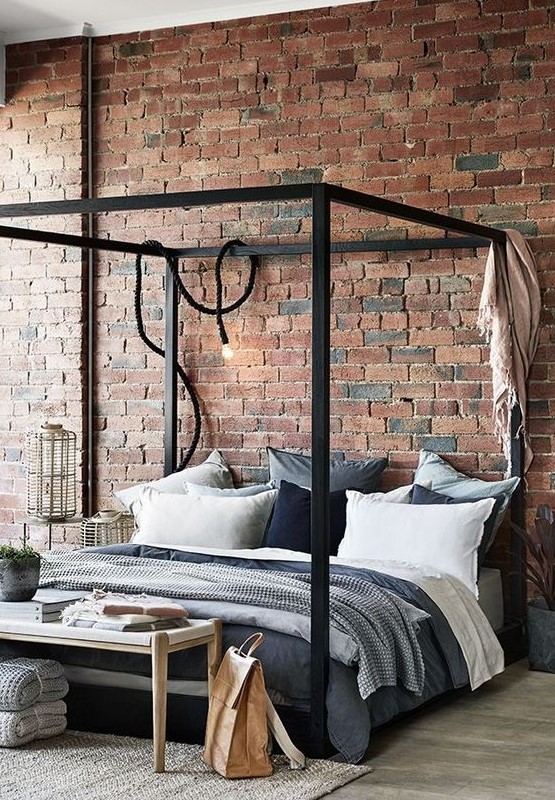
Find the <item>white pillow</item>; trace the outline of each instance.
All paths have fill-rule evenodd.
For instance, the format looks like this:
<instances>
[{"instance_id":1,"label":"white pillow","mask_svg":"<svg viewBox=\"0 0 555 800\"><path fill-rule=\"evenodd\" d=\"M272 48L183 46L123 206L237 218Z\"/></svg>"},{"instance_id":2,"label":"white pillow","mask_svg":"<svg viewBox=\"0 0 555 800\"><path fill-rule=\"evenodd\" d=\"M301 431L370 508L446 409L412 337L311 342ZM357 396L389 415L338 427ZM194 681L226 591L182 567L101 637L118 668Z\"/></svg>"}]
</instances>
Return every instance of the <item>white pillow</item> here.
<instances>
[{"instance_id":1,"label":"white pillow","mask_svg":"<svg viewBox=\"0 0 555 800\"><path fill-rule=\"evenodd\" d=\"M195 495L223 497L230 496L251 496L266 492L275 488L273 482L269 482L265 484L254 484L236 488L221 488L196 484L184 481L184 489L186 493Z\"/></svg>"},{"instance_id":2,"label":"white pillow","mask_svg":"<svg viewBox=\"0 0 555 800\"><path fill-rule=\"evenodd\" d=\"M477 549L483 533L483 524L491 513L495 500L490 498L466 504L442 505L409 505L402 503L390 503L369 499L359 492L347 490L346 533L338 549L338 557L349 559L364 559L405 562L418 566L427 566L458 578L477 596Z\"/></svg>"},{"instance_id":3,"label":"white pillow","mask_svg":"<svg viewBox=\"0 0 555 800\"><path fill-rule=\"evenodd\" d=\"M223 488L233 488L233 481L229 468L219 451L214 450L203 463L193 467L189 467L152 482L139 484L114 492L114 495L127 510L132 510L131 506L144 488L151 487L162 493L182 494L186 492L184 485L185 480L191 483Z\"/></svg>"},{"instance_id":4,"label":"white pillow","mask_svg":"<svg viewBox=\"0 0 555 800\"><path fill-rule=\"evenodd\" d=\"M189 494L170 494L158 492L146 486L132 505L137 529L132 539L134 543L174 546L187 546L229 549L254 548L260 546L278 491L272 490L251 496L227 497L200 496Z\"/></svg>"},{"instance_id":5,"label":"white pillow","mask_svg":"<svg viewBox=\"0 0 555 800\"><path fill-rule=\"evenodd\" d=\"M376 492L363 495L371 502L378 501L390 503L394 503L411 504L411 493L413 488L413 484L409 484L386 492Z\"/></svg>"}]
</instances>

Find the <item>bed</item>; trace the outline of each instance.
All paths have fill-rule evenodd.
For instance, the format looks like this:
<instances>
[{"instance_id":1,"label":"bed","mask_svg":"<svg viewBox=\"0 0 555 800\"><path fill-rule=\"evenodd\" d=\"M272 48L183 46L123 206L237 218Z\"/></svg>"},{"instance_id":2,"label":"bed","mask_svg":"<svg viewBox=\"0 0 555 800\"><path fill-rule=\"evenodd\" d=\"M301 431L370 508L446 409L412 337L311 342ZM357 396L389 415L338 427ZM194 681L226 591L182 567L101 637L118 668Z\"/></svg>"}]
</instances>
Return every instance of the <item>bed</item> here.
<instances>
[{"instance_id":1,"label":"bed","mask_svg":"<svg viewBox=\"0 0 555 800\"><path fill-rule=\"evenodd\" d=\"M395 573L362 565L359 551L353 564L348 552L338 556L342 563L330 562L333 493L329 414L330 394L330 262L332 250L464 248L482 247L493 241L504 244L505 232L325 184L297 185L60 202L6 206L1 213L10 217L52 214L104 212L146 208L195 207L225 203L274 202L308 199L312 212L312 242L305 246L272 246L267 253L312 251L312 459L309 469L309 562L298 554L285 559L266 558L253 547L242 568L264 572L277 564L283 574L310 575L308 611L311 633L311 646L299 634L294 636L253 621L229 620L223 643L236 643L255 627L266 630L266 654L262 653L270 687L299 744L313 754L327 752L330 743L348 760L359 760L366 748L371 727L382 723L428 700L467 684L479 685L481 678L468 670L473 660L464 641L467 633L478 625L487 644L476 658L484 680L500 669L500 646L468 585L457 602L466 608L467 632L460 631L452 606L438 594L432 600L420 583L443 582L447 596L455 590L440 568L435 575ZM389 594L410 603L413 609L430 615L408 622L407 632L415 635L425 667L406 669L415 673L406 686L398 679L378 687L364 697L349 690L358 670L329 656L338 649L330 630L330 592L340 571L355 571L349 577L384 590L384 581ZM331 243L330 218L332 203L387 215L458 234L439 239L370 242L366 241ZM169 264L174 258L200 254L198 247L192 251L167 250L165 385L165 473L170 477L177 461L177 294ZM125 552L96 553L98 558L133 559L136 564L149 560L197 564L223 560L229 565L238 555L193 552L155 541L154 559L150 543L138 541ZM522 548L515 537L511 538L510 589L505 598L504 624L497 637L508 637L519 648L524 593L521 566ZM159 247L87 238L1 226L1 236L160 256ZM174 726L170 702L170 735L187 735L202 728L202 691L175 705L179 719ZM515 521L522 520L522 486L516 486L522 473L522 441L518 434L519 418L513 415L513 445L509 470L515 484L505 499ZM102 720L92 721L90 701L75 683L75 709L81 708L80 721L89 726L104 724ZM282 670L287 678L299 677L299 686L287 686L279 673L280 654L288 648L295 654ZM88 662L80 665L99 670L105 683L107 672L136 672L132 669ZM176 667L175 680L187 681L199 674L198 666ZM139 722L132 713L137 697L133 694L133 704L125 703L123 715L137 733ZM236 255L265 254L264 246L253 248L235 247ZM112 694L114 709L126 693L115 687ZM432 482L422 488L439 492L441 487ZM94 430L91 402L87 429ZM122 718L109 720L110 728L121 724ZM445 513L458 514L456 502ZM387 561L403 560L388 554ZM497 619L499 623L499 600L497 596ZM192 696L174 694L177 699ZM76 564L72 579L77 580ZM348 484L349 491L359 491Z\"/></svg>"},{"instance_id":2,"label":"bed","mask_svg":"<svg viewBox=\"0 0 555 800\"><path fill-rule=\"evenodd\" d=\"M462 475L436 454L423 450L413 484L384 493L376 491L384 466L379 459L332 463L330 505L330 641L329 679L326 692L326 737L333 752L347 761L360 762L369 747L371 731L435 698L466 686L476 689L504 668L504 653L494 630L504 626L500 571L482 566L487 554L481 543L494 537L518 480L484 481ZM237 645L254 631L262 630L266 638L260 654L270 692L299 746L311 753L313 745L298 722L309 714L311 693L309 490L287 479L307 483L306 456L284 451L270 452L270 482L236 489L192 483L190 479L229 484L227 465L216 451L202 464L154 483L127 488L116 494L134 514L137 527L132 543L46 554L42 585L77 590L103 589L117 592L158 594L178 599L193 617L223 619L223 647ZM72 688L70 723L77 727L149 735L149 660L129 655L56 648L50 654L64 662ZM170 661L169 732L175 739L201 739L206 709L205 666L197 651L175 654ZM205 546L211 535L226 547ZM456 494L455 498L433 491L432 486ZM337 488L355 483L359 489ZM390 531L384 542L384 524ZM418 538L417 550L409 543Z\"/></svg>"}]
</instances>

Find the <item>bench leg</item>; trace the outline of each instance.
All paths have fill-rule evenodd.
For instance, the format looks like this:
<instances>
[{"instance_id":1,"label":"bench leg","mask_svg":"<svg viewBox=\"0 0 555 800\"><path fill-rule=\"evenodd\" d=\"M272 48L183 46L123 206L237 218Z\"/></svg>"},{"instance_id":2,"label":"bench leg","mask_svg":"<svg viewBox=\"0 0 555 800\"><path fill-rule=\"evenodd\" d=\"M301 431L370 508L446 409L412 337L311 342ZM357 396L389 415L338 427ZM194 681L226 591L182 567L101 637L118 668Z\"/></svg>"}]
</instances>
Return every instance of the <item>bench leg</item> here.
<instances>
[{"instance_id":1,"label":"bench leg","mask_svg":"<svg viewBox=\"0 0 555 800\"><path fill-rule=\"evenodd\" d=\"M151 650L152 666L153 730L154 762L154 772L160 773L165 771L165 752L166 730L167 698L168 645L169 641L167 634L163 632L156 632L152 638Z\"/></svg>"},{"instance_id":2,"label":"bench leg","mask_svg":"<svg viewBox=\"0 0 555 800\"><path fill-rule=\"evenodd\" d=\"M212 688L212 684L220 665L221 659L222 637L222 623L220 619L211 619L214 625L214 636L207 646L208 678L208 691L210 696Z\"/></svg>"}]
</instances>

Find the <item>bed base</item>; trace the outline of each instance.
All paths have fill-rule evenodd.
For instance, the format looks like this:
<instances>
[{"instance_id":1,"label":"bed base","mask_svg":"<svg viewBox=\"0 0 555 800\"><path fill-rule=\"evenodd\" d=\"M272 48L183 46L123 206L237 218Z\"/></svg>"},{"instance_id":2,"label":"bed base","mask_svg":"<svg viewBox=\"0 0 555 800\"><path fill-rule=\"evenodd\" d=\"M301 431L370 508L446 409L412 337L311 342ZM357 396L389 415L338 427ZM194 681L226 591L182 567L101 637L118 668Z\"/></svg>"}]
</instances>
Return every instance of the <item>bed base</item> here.
<instances>
[{"instance_id":1,"label":"bed base","mask_svg":"<svg viewBox=\"0 0 555 800\"><path fill-rule=\"evenodd\" d=\"M152 738L152 702L149 692L132 689L78 684L71 684L67 699L67 717L69 729L132 736L143 738ZM200 744L204 742L207 713L207 698L181 695L168 695L167 724L167 739L173 741ZM322 753L319 741L316 747L310 738L310 712L277 705L278 712L294 744L308 757L328 757L336 752L327 739Z\"/></svg>"}]
</instances>

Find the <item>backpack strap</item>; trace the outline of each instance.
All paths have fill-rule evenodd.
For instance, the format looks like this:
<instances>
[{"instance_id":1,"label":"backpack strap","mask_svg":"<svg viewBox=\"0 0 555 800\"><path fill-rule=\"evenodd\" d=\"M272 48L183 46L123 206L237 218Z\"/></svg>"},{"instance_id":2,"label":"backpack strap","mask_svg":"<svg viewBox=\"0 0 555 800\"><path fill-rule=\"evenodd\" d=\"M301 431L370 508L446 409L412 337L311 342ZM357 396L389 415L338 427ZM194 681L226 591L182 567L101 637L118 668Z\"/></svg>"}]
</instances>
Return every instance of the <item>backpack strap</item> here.
<instances>
[{"instance_id":1,"label":"backpack strap","mask_svg":"<svg viewBox=\"0 0 555 800\"><path fill-rule=\"evenodd\" d=\"M288 734L268 694L266 692L266 709L268 724L271 731L282 750L285 755L289 758L291 769L303 769L306 765L306 759L302 752L295 747Z\"/></svg>"},{"instance_id":2,"label":"backpack strap","mask_svg":"<svg viewBox=\"0 0 555 800\"><path fill-rule=\"evenodd\" d=\"M249 636L236 651L238 655L246 656L248 657L261 645L264 640L264 636L260 631ZM252 640L252 644L246 653L244 651L246 647Z\"/></svg>"}]
</instances>

